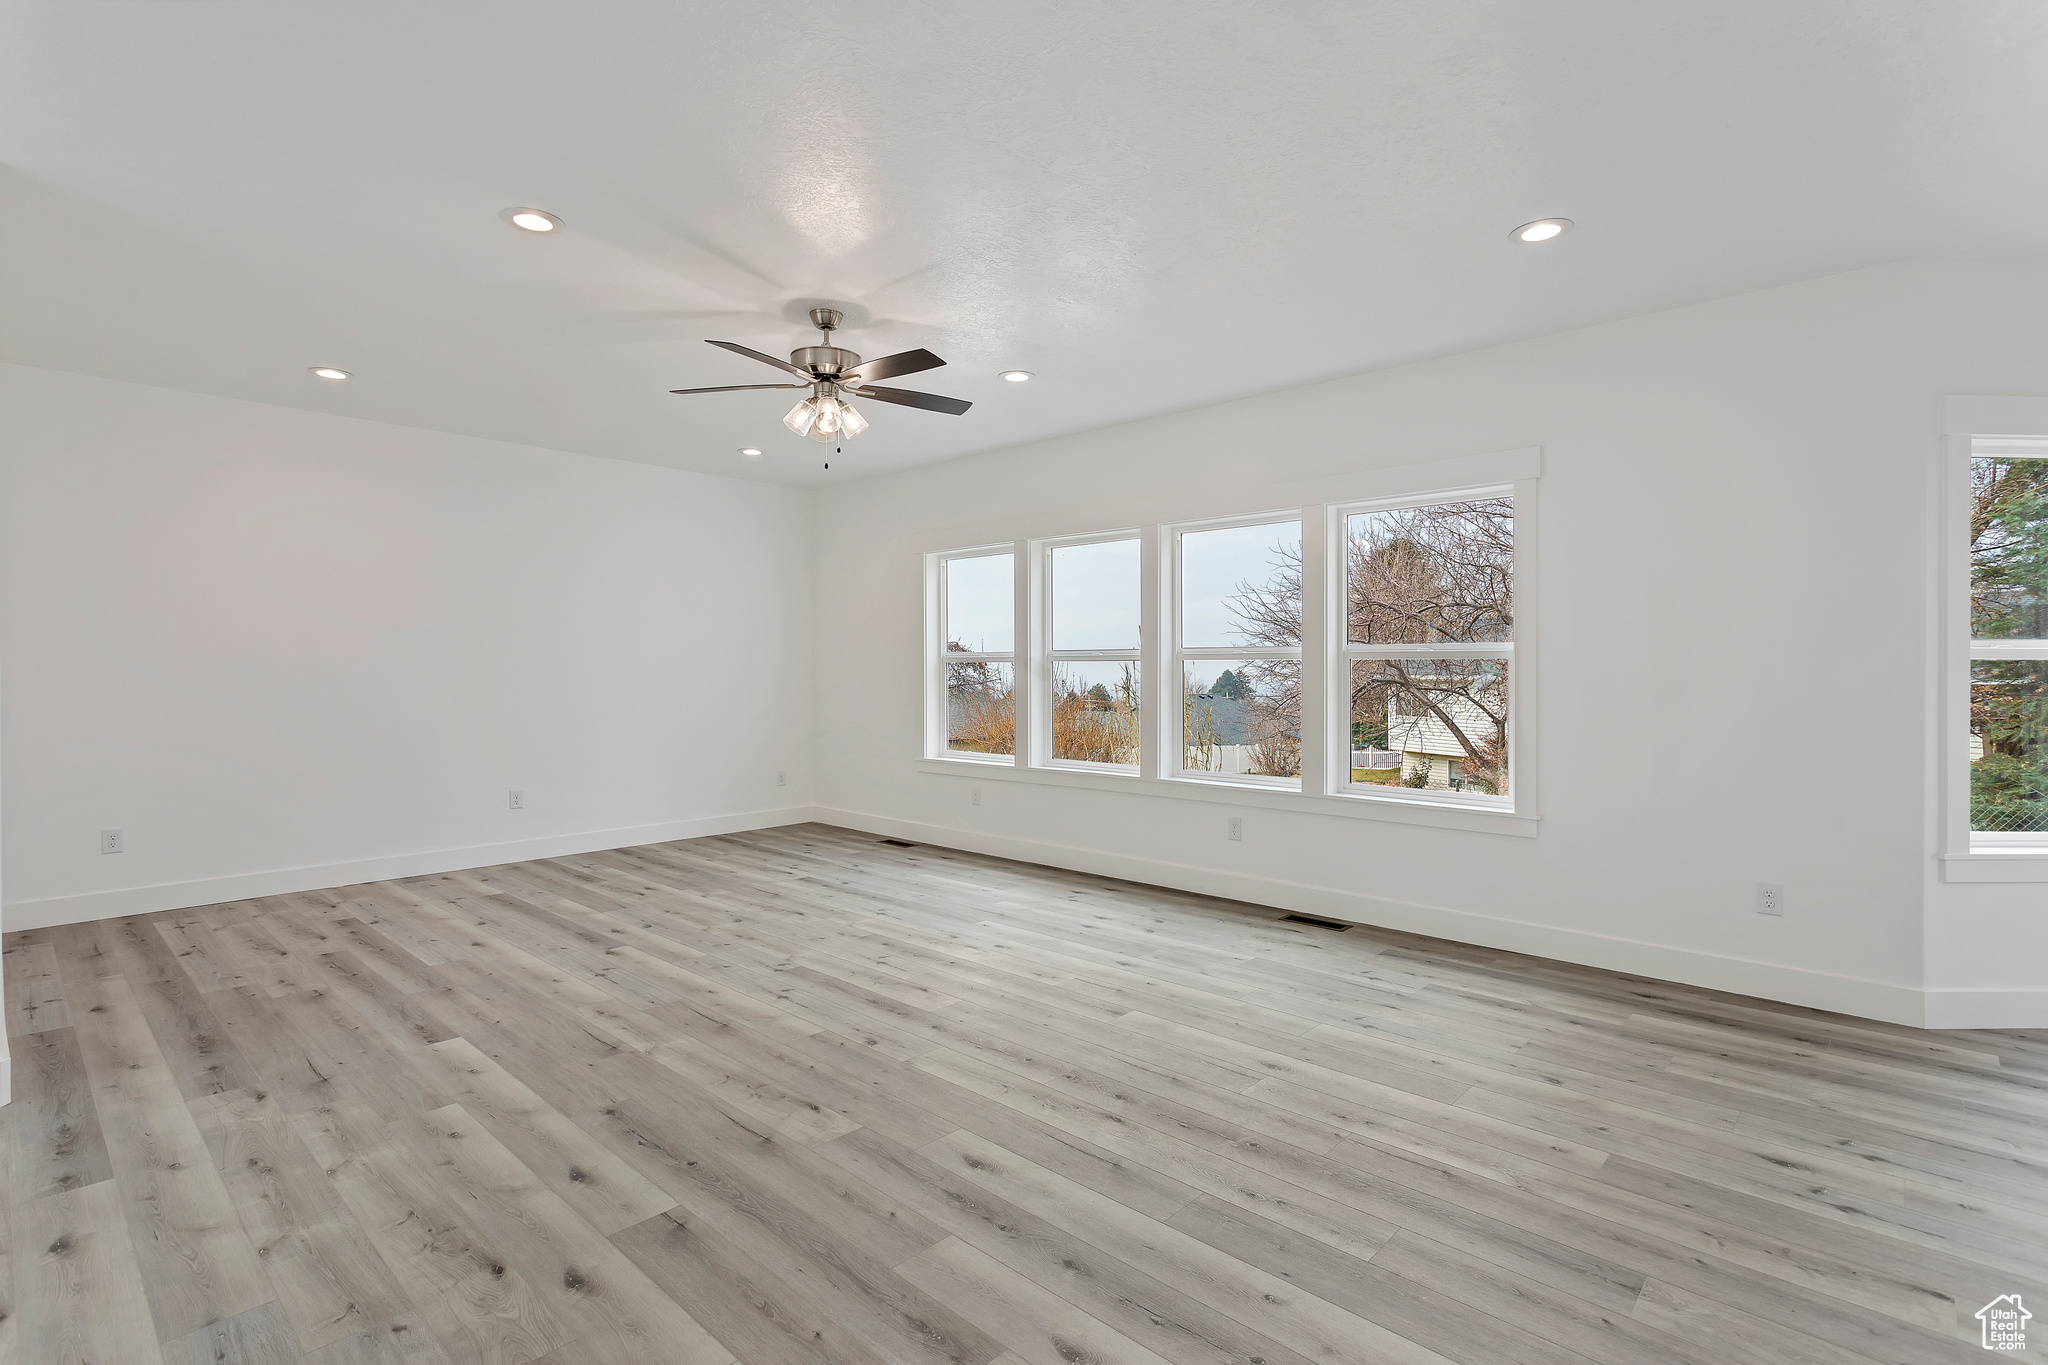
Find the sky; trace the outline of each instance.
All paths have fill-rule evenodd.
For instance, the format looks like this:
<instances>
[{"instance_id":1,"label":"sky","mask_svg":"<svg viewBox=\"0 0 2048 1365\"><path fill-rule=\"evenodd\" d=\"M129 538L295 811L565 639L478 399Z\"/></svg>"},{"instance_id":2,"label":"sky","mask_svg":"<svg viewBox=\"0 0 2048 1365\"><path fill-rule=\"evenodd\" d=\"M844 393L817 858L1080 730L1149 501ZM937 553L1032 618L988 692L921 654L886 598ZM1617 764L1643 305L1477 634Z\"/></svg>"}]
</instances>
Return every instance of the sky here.
<instances>
[{"instance_id":1,"label":"sky","mask_svg":"<svg viewBox=\"0 0 2048 1365\"><path fill-rule=\"evenodd\" d=\"M945 561L947 615L946 638L949 643L957 642L970 651L998 653L1012 651L1014 634L1014 555L1007 553Z\"/></svg>"},{"instance_id":2,"label":"sky","mask_svg":"<svg viewBox=\"0 0 2048 1365\"><path fill-rule=\"evenodd\" d=\"M1243 620L1230 603L1244 584L1266 585L1280 575L1278 547L1283 545L1298 557L1301 538L1300 521L1290 521L1182 533L1182 646L1194 648L1229 647L1249 643L1242 631Z\"/></svg>"},{"instance_id":3,"label":"sky","mask_svg":"<svg viewBox=\"0 0 2048 1365\"><path fill-rule=\"evenodd\" d=\"M1231 647L1248 643L1240 628L1244 622L1230 603L1244 584L1268 584L1280 575L1278 546L1299 554L1300 523L1289 521L1184 533L1181 537L1184 646ZM1056 650L1134 650L1139 648L1140 592L1139 540L1130 539L1055 547L1052 552L1052 647ZM1014 555L1004 553L947 560L947 639L981 652L1007 652L1013 648Z\"/></svg>"},{"instance_id":4,"label":"sky","mask_svg":"<svg viewBox=\"0 0 2048 1365\"><path fill-rule=\"evenodd\" d=\"M1057 650L1140 648L1140 541L1132 539L1055 547L1052 552L1052 647Z\"/></svg>"}]
</instances>

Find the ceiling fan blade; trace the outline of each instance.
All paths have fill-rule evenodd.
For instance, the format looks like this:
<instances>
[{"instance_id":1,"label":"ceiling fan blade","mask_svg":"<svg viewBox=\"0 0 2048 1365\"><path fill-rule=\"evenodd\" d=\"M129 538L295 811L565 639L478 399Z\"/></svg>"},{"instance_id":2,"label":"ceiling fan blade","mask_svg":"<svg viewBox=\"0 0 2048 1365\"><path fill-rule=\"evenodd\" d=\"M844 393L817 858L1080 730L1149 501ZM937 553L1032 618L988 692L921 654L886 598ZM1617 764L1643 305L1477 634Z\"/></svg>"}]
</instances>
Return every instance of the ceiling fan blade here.
<instances>
[{"instance_id":1,"label":"ceiling fan blade","mask_svg":"<svg viewBox=\"0 0 2048 1365\"><path fill-rule=\"evenodd\" d=\"M671 394L688 394L748 390L776 389L780 390L801 389L809 386L801 384L758 384L750 385L719 386L678 390L671 390Z\"/></svg>"},{"instance_id":2,"label":"ceiling fan blade","mask_svg":"<svg viewBox=\"0 0 2048 1365\"><path fill-rule=\"evenodd\" d=\"M807 382L811 382L813 377L810 373L784 360L751 349L735 343L707 339L708 343L771 365L783 370Z\"/></svg>"},{"instance_id":3,"label":"ceiling fan blade","mask_svg":"<svg viewBox=\"0 0 2048 1365\"><path fill-rule=\"evenodd\" d=\"M886 379L927 370L943 366L946 362L928 350L920 348L867 361L848 372L848 378L861 382Z\"/></svg>"},{"instance_id":4,"label":"ceiling fan blade","mask_svg":"<svg viewBox=\"0 0 2048 1365\"><path fill-rule=\"evenodd\" d=\"M914 391L868 386L863 386L853 392L859 397L954 415L965 414L973 404L969 401Z\"/></svg>"}]
</instances>

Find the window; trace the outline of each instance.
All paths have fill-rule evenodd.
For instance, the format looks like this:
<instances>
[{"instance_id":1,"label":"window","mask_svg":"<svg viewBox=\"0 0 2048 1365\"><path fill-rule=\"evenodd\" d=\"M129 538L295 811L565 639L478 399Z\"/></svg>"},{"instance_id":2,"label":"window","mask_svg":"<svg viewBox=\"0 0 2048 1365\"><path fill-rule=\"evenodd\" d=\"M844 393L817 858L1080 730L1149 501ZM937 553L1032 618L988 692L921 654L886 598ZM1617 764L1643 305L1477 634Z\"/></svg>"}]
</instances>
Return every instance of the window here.
<instances>
[{"instance_id":1,"label":"window","mask_svg":"<svg viewBox=\"0 0 2048 1365\"><path fill-rule=\"evenodd\" d=\"M1968 490L1968 616L1969 622L1968 733L1968 825L1972 846L2048 846L2048 441L1980 440L1971 443Z\"/></svg>"},{"instance_id":2,"label":"window","mask_svg":"<svg viewBox=\"0 0 2048 1365\"><path fill-rule=\"evenodd\" d=\"M925 772L1230 805L1285 809L1529 837L1536 833L1535 677L1534 507L1541 452L1527 449L1360 473L1335 497L1309 505L930 552L925 557Z\"/></svg>"},{"instance_id":3,"label":"window","mask_svg":"<svg viewBox=\"0 0 2048 1365\"><path fill-rule=\"evenodd\" d=\"M1342 784L1352 789L1396 787L1427 790L1490 803L1504 803L1511 794L1511 663L1513 656L1515 529L1514 498L1504 494L1350 511L1343 516L1343 651L1348 664L1350 752Z\"/></svg>"},{"instance_id":4,"label":"window","mask_svg":"<svg viewBox=\"0 0 2048 1365\"><path fill-rule=\"evenodd\" d=\"M961 757L1006 757L1015 755L1016 731L1014 553L1008 552L945 556L939 560L938 607L941 647L937 662L942 674L944 752Z\"/></svg>"},{"instance_id":5,"label":"window","mask_svg":"<svg viewBox=\"0 0 2048 1365\"><path fill-rule=\"evenodd\" d=\"M1141 541L1134 536L1057 543L1046 549L1049 667L1041 712L1050 763L1102 766L1136 772L1141 757Z\"/></svg>"},{"instance_id":6,"label":"window","mask_svg":"<svg viewBox=\"0 0 2048 1365\"><path fill-rule=\"evenodd\" d=\"M1179 774L1298 786L1301 773L1303 588L1301 520L1292 519L1179 530L1177 537L1176 574L1177 635L1175 657L1182 690Z\"/></svg>"}]
</instances>

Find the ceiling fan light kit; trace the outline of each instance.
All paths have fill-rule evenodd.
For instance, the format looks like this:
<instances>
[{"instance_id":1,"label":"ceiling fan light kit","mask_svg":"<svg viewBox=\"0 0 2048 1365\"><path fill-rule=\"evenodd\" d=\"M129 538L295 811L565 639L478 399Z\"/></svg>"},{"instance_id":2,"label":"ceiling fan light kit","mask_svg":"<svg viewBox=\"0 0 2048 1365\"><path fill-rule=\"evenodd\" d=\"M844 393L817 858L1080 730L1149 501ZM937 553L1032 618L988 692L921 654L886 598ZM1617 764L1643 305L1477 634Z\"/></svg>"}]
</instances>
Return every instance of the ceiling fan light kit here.
<instances>
[{"instance_id":1,"label":"ceiling fan light kit","mask_svg":"<svg viewBox=\"0 0 2048 1365\"><path fill-rule=\"evenodd\" d=\"M787 362L729 341L707 342L783 370L802 382L721 386L670 391L683 394L765 389L811 389L810 396L799 401L782 419L790 431L825 445L860 435L870 424L846 399L846 395L955 415L963 414L972 406L971 402L921 392L880 387L870 382L944 366L944 360L922 348L863 362L858 353L832 344L832 334L844 318L840 311L823 307L810 310L811 322L821 330L820 344L795 349Z\"/></svg>"},{"instance_id":2,"label":"ceiling fan light kit","mask_svg":"<svg viewBox=\"0 0 2048 1365\"><path fill-rule=\"evenodd\" d=\"M795 433L821 443L857 436L867 429L868 423L850 404L835 396L823 396L801 400L784 417L784 424Z\"/></svg>"}]
</instances>

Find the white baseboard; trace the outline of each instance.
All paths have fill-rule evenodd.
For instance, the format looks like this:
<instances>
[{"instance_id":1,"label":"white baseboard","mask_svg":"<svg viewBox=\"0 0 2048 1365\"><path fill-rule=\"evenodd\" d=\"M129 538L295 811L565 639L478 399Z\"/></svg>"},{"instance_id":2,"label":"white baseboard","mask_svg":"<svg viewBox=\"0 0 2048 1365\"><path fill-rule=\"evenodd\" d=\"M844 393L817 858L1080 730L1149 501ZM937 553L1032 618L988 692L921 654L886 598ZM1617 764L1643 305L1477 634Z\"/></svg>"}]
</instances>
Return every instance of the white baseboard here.
<instances>
[{"instance_id":1,"label":"white baseboard","mask_svg":"<svg viewBox=\"0 0 2048 1365\"><path fill-rule=\"evenodd\" d=\"M1803 969L1273 878L1191 868L1167 861L958 829L835 808L803 806L699 818L313 866L273 870L11 903L0 912L0 927L13 931L580 853L814 821L882 835L1275 907L1889 1022L1938 1029L2048 1028L2048 990L1930 990ZM0 1104L9 1093L9 1058L0 1050Z\"/></svg>"},{"instance_id":2,"label":"white baseboard","mask_svg":"<svg viewBox=\"0 0 2048 1365\"><path fill-rule=\"evenodd\" d=\"M0 910L0 929L10 932L391 879L445 872L805 822L816 819L815 808L804 806L678 820L649 825L557 835L495 844L416 852L348 862L243 873L176 883L132 887L10 903Z\"/></svg>"},{"instance_id":3,"label":"white baseboard","mask_svg":"<svg viewBox=\"0 0 2048 1365\"><path fill-rule=\"evenodd\" d=\"M1925 1028L1948 1030L1985 1029L2048 1029L2048 991L2033 989L1937 989L1925 991Z\"/></svg>"},{"instance_id":4,"label":"white baseboard","mask_svg":"<svg viewBox=\"0 0 2048 1365\"><path fill-rule=\"evenodd\" d=\"M1916 987L1838 975L1280 879L1193 868L1161 860L963 830L822 806L814 816L818 821L887 836L1232 899L1366 925L1394 929L1688 985L1924 1028L1925 995ZM1992 1024L1955 1024L1941 1027L1988 1027Z\"/></svg>"}]
</instances>

